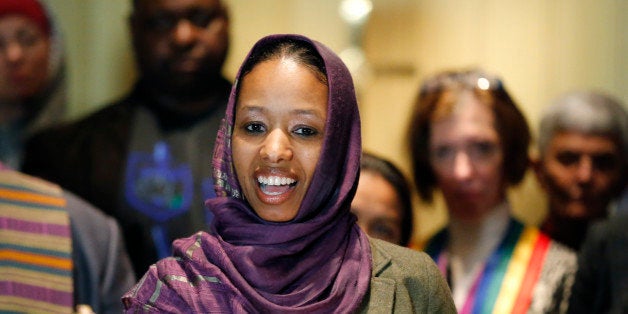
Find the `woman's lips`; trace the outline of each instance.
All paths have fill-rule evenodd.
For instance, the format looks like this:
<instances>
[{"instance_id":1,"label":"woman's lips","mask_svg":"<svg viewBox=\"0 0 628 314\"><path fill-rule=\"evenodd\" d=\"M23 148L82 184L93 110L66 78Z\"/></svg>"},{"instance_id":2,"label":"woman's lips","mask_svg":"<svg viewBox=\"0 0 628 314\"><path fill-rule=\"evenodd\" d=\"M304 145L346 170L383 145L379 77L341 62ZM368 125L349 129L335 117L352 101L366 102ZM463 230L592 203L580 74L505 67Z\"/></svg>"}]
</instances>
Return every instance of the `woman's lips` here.
<instances>
[{"instance_id":1,"label":"woman's lips","mask_svg":"<svg viewBox=\"0 0 628 314\"><path fill-rule=\"evenodd\" d=\"M456 198L460 200L468 202L472 202L477 201L477 200L482 198L482 194L478 191L458 191L456 194Z\"/></svg>"},{"instance_id":2,"label":"woman's lips","mask_svg":"<svg viewBox=\"0 0 628 314\"><path fill-rule=\"evenodd\" d=\"M280 204L287 200L291 195L297 183L295 179L283 176L257 176L258 187L257 191L258 197L263 203L274 205Z\"/></svg>"}]
</instances>

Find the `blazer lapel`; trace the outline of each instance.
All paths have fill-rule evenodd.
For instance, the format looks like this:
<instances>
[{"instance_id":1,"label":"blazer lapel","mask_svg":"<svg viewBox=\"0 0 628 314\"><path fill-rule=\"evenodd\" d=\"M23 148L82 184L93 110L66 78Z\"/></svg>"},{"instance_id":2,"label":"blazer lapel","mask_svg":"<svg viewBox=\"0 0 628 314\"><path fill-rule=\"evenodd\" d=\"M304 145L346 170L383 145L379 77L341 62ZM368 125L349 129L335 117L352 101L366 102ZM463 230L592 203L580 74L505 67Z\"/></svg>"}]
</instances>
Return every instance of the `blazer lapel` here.
<instances>
[{"instance_id":1,"label":"blazer lapel","mask_svg":"<svg viewBox=\"0 0 628 314\"><path fill-rule=\"evenodd\" d=\"M367 307L362 312L377 313L392 313L394 309L395 289L395 280L388 278L383 278L379 277L382 272L390 266L391 262L391 258L386 253L382 251L371 241L372 256L373 262L373 276L371 279L371 286L369 290L369 299Z\"/></svg>"}]
</instances>

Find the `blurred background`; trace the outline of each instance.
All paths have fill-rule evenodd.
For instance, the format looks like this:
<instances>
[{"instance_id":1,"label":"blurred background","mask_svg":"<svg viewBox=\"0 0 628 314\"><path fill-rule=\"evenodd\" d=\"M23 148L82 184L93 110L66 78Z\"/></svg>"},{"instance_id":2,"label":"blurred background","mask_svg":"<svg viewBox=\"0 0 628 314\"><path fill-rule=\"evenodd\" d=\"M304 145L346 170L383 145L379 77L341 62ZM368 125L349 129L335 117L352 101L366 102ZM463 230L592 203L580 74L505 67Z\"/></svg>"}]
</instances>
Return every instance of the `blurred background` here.
<instances>
[{"instance_id":1,"label":"blurred background","mask_svg":"<svg viewBox=\"0 0 628 314\"><path fill-rule=\"evenodd\" d=\"M444 69L480 67L499 76L526 116L535 135L540 114L552 99L565 92L576 89L593 89L611 94L628 103L628 1L614 0L349 0L224 0L229 7L231 19L231 49L224 72L229 79L233 78L241 62L252 45L262 36L273 33L301 33L322 42L344 57L354 73L362 117L364 148L393 160L410 176L409 158L405 143L405 135L411 107L423 77ZM60 23L66 47L69 77L69 106L72 119L81 117L120 97L129 90L136 77L128 30L128 20L131 0L44 0ZM510 198L517 216L526 222L538 224L544 215L546 202L530 171L522 185L512 189ZM431 206L417 202L415 241L422 240L446 222L446 216L441 197Z\"/></svg>"}]
</instances>

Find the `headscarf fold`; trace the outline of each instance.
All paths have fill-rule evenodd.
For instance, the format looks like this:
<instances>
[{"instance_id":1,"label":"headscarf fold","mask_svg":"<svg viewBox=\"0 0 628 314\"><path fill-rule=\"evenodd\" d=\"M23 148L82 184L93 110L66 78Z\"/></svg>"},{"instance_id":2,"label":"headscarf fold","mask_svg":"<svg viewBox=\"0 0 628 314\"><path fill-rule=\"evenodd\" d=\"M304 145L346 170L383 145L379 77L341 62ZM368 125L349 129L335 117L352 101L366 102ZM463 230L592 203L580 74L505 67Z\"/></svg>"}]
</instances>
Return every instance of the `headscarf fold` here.
<instances>
[{"instance_id":1,"label":"headscarf fold","mask_svg":"<svg viewBox=\"0 0 628 314\"><path fill-rule=\"evenodd\" d=\"M217 272L216 276L245 303L243 307L265 312L353 312L358 309L369 287L372 267L370 247L366 236L356 225L355 218L350 212L350 204L357 186L361 151L360 122L357 103L350 73L338 56L322 44L299 35L274 35L263 38L254 46L247 59L256 51L285 39L301 41L311 44L324 60L329 85L325 138L313 178L296 217L291 221L283 223L268 222L258 217L244 198L234 170L231 142L237 96L242 73L241 68L232 90L225 118L216 140L213 162L217 197L205 202L214 215L211 234L205 235L199 243L204 256L198 259L209 264L203 265Z\"/></svg>"}]
</instances>

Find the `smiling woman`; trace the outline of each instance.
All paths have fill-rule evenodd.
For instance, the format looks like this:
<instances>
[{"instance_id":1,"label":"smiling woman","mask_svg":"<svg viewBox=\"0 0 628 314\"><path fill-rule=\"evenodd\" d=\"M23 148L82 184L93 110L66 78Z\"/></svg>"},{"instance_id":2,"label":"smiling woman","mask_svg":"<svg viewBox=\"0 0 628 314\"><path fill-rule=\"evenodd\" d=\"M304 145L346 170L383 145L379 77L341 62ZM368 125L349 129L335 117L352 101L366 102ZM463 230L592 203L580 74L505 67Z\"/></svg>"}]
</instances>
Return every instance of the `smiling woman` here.
<instances>
[{"instance_id":1,"label":"smiling woman","mask_svg":"<svg viewBox=\"0 0 628 314\"><path fill-rule=\"evenodd\" d=\"M209 233L201 232L190 238L175 242L175 257L162 260L152 267L136 287L123 297L128 312L144 311L167 312L327 313L380 312L384 308L394 312L455 313L446 284L427 255L370 238L357 226L355 216L350 213L350 204L357 186L361 153L360 122L357 103L350 74L338 56L321 44L298 35L274 35L262 39L255 45L242 66L231 94L223 126L217 136L213 162L217 197L205 202L215 216Z\"/></svg>"},{"instance_id":2,"label":"smiling woman","mask_svg":"<svg viewBox=\"0 0 628 314\"><path fill-rule=\"evenodd\" d=\"M291 57L275 57L260 63L244 77L237 104L233 140L233 154L240 156L234 163L239 182L248 201L259 216L268 221L288 221L295 217L312 178L324 139L324 128L327 115L327 85L317 77L324 76L323 69L315 67L303 67ZM287 44L276 48L277 52L290 49ZM307 52L302 48L301 53Z\"/></svg>"}]
</instances>

